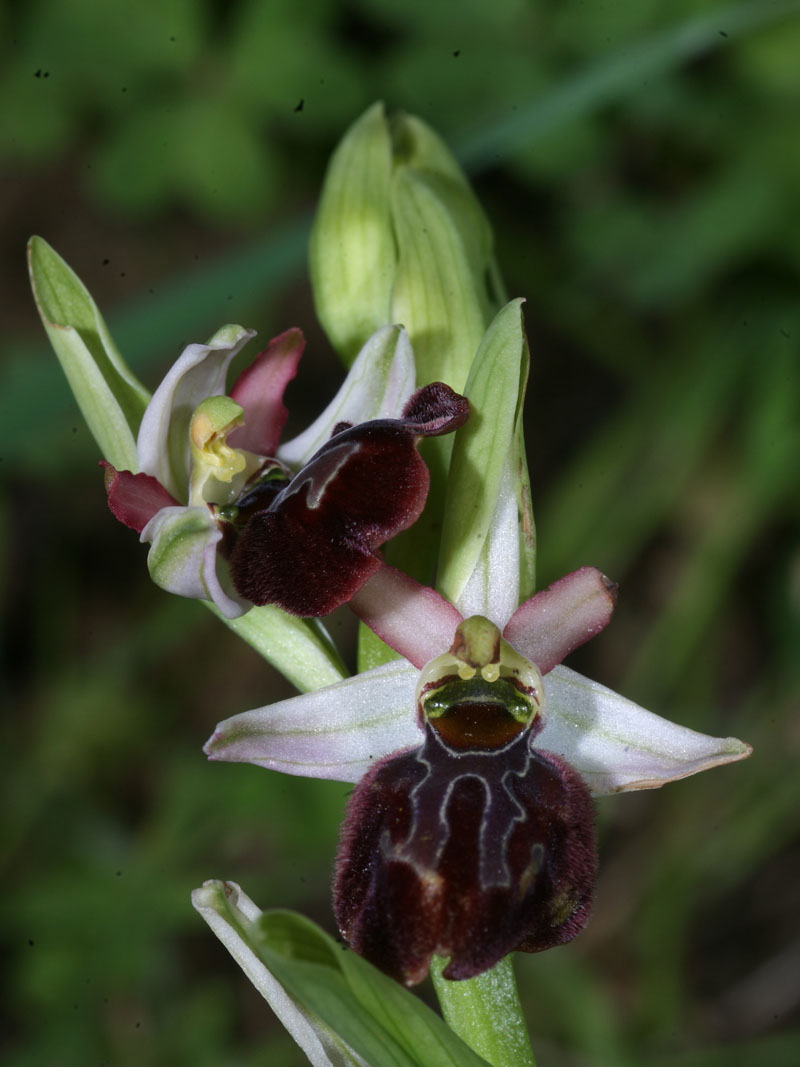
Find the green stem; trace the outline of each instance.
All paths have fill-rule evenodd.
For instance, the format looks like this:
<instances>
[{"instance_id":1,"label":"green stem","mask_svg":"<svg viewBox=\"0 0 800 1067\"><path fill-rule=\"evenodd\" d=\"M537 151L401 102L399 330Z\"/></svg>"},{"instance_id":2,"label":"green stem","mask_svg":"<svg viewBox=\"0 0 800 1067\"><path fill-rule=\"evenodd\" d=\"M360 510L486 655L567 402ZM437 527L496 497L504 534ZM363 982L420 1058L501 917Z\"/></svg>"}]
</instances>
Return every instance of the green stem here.
<instances>
[{"instance_id":1,"label":"green stem","mask_svg":"<svg viewBox=\"0 0 800 1067\"><path fill-rule=\"evenodd\" d=\"M333 684L347 677L348 673L336 647L319 619L303 619L290 616L274 605L255 606L242 616L233 619L225 618L212 601L203 601L206 607L240 637L248 643L302 692L307 692Z\"/></svg>"},{"instance_id":2,"label":"green stem","mask_svg":"<svg viewBox=\"0 0 800 1067\"><path fill-rule=\"evenodd\" d=\"M447 961L437 957L432 962L431 973L444 1018L450 1027L476 1052L494 1067L537 1067L522 1011L513 971L512 958L509 954L490 970L473 979L461 981L449 981L441 975Z\"/></svg>"}]
</instances>

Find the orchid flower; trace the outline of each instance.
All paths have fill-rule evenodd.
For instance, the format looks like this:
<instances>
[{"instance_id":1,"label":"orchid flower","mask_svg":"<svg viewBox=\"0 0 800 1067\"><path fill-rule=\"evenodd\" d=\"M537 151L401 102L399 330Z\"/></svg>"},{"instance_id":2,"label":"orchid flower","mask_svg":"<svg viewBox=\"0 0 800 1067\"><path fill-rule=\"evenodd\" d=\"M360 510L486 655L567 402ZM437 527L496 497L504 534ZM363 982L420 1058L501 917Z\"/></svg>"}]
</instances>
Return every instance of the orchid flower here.
<instances>
[{"instance_id":1,"label":"orchid flower","mask_svg":"<svg viewBox=\"0 0 800 1067\"><path fill-rule=\"evenodd\" d=\"M422 437L451 432L468 417L467 402L439 382L414 392L415 365L407 334L401 327L381 327L365 345L332 403L306 431L284 444L278 443L288 415L282 397L294 376L305 344L301 330L292 329L275 338L225 395L226 374L232 360L254 333L234 325L220 330L208 344L190 344L165 377L143 414L137 441L138 472L120 471L104 462L109 505L115 516L151 544L147 565L158 586L181 595L212 600L227 618L236 618L255 604L275 603L294 615L325 615L346 601L381 564L378 546L414 522L425 504L429 474L415 447Z\"/></svg>"},{"instance_id":2,"label":"orchid flower","mask_svg":"<svg viewBox=\"0 0 800 1067\"><path fill-rule=\"evenodd\" d=\"M234 716L220 724L204 749L211 760L245 761L284 772L358 782L343 831L335 894L339 924L352 945L383 969L410 984L424 978L434 951L452 956L446 978L465 978L480 973L514 948L535 951L574 937L586 921L595 869L590 796L654 787L749 755L750 747L734 738L716 739L667 721L562 665L564 657L606 627L614 608L616 587L595 568L582 567L531 598L509 616L501 613L504 593L486 606L496 612L493 621L476 615L466 621L455 604L385 564L350 602L351 609L403 658L326 688ZM476 870L476 863L464 864L455 887L442 874L451 826L471 825L460 806L450 807L456 777L482 778L486 796L478 836L483 865L495 839L507 843L506 860L479 884L465 883L464 870ZM511 709L499 743L485 735L485 725L463 735L465 707L485 701ZM452 696L452 681L476 677L488 683L512 679L515 694ZM500 750L503 762L493 771L465 767L464 748L471 759ZM443 709L461 716L454 736L434 721ZM388 874L398 859L418 875L416 888L408 888L413 877ZM546 835L534 817L545 799L550 816ZM543 861L540 840L548 841L546 878L534 878ZM487 924L484 905L490 888L495 921ZM450 754L451 771L441 771L442 748ZM439 695L435 712L427 704L431 689ZM522 783L511 792L505 785L510 774ZM527 881L532 891L520 899L517 892ZM530 839L516 822L537 832ZM491 928L491 941L475 932ZM492 650L479 651L487 639Z\"/></svg>"}]
</instances>

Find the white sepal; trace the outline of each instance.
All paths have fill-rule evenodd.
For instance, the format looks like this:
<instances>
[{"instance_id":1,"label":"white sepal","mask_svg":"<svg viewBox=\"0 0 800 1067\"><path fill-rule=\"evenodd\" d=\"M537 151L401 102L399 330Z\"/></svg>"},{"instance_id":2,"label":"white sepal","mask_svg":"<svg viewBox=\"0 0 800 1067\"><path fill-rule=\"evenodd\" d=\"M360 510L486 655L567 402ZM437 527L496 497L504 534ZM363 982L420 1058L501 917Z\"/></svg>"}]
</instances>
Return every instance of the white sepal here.
<instances>
[{"instance_id":1,"label":"white sepal","mask_svg":"<svg viewBox=\"0 0 800 1067\"><path fill-rule=\"evenodd\" d=\"M423 738L415 710L415 688L419 672L404 660L394 661L328 687L236 715L220 723L203 749L210 759L250 763L291 774L353 782L357 782L376 760L419 745Z\"/></svg>"},{"instance_id":2,"label":"white sepal","mask_svg":"<svg viewBox=\"0 0 800 1067\"><path fill-rule=\"evenodd\" d=\"M148 568L152 579L161 588L184 597L212 600L226 618L233 619L248 611L251 606L250 602L237 597L226 574L227 563L219 557L217 549L222 533L208 508L175 506L161 509L145 526L140 536L141 542L151 542L152 546L148 555Z\"/></svg>"},{"instance_id":3,"label":"white sepal","mask_svg":"<svg viewBox=\"0 0 800 1067\"><path fill-rule=\"evenodd\" d=\"M745 758L752 752L750 746L734 738L717 738L702 734L655 715L613 691L563 666L557 666L544 677L546 701L545 726L534 742L535 747L551 751L563 757L581 773L595 795L657 787L713 767Z\"/></svg>"}]
</instances>

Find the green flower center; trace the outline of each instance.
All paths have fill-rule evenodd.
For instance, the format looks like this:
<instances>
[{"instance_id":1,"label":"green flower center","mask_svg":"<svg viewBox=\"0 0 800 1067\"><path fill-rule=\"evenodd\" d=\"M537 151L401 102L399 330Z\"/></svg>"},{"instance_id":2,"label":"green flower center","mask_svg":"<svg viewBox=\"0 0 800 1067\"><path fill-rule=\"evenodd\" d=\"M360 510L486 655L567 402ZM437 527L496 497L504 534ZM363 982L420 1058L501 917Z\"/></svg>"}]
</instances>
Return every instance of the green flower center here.
<instances>
[{"instance_id":1,"label":"green flower center","mask_svg":"<svg viewBox=\"0 0 800 1067\"><path fill-rule=\"evenodd\" d=\"M450 748L491 750L503 746L530 727L541 708L543 690L540 672L503 639L498 628L486 618L475 616L460 623L451 650L429 662L422 670L417 691L418 705L422 719L431 725Z\"/></svg>"}]
</instances>

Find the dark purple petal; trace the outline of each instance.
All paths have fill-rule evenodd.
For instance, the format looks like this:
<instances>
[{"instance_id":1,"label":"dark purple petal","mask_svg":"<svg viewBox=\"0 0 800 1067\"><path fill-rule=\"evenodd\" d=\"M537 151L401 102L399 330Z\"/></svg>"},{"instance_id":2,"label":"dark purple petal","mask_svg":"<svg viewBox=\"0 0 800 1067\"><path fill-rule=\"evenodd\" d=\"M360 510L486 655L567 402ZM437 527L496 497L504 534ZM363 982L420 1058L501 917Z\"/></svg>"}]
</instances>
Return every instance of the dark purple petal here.
<instances>
[{"instance_id":1,"label":"dark purple petal","mask_svg":"<svg viewBox=\"0 0 800 1067\"><path fill-rule=\"evenodd\" d=\"M274 456L289 413L283 403L283 395L288 384L296 375L298 364L305 347L305 340L301 329L292 328L271 340L266 350L240 375L229 394L244 409L245 423L229 435L228 442L233 447L247 450L262 456Z\"/></svg>"},{"instance_id":2,"label":"dark purple petal","mask_svg":"<svg viewBox=\"0 0 800 1067\"><path fill-rule=\"evenodd\" d=\"M425 978L433 954L451 957L444 976L451 979L467 979L486 971L512 950L537 951L565 942L577 934L587 919L596 871L593 810L588 788L574 769L556 756L530 748L525 732L497 751L450 751L428 723L425 743L420 749L380 762L366 775L353 794L343 828L334 891L334 905L339 926L352 948L389 974L411 986Z\"/></svg>"},{"instance_id":3,"label":"dark purple petal","mask_svg":"<svg viewBox=\"0 0 800 1067\"><path fill-rule=\"evenodd\" d=\"M547 825L551 842L536 886L532 887L523 922L527 932L516 946L516 951L537 952L570 941L584 928L589 916L598 866L595 829L595 812L590 790L580 773L565 760L554 754L541 749L533 749L534 761L548 768L546 773L529 775L522 779L518 788L519 799L543 826Z\"/></svg>"},{"instance_id":4,"label":"dark purple petal","mask_svg":"<svg viewBox=\"0 0 800 1067\"><path fill-rule=\"evenodd\" d=\"M348 600L381 565L378 547L415 522L424 507L430 475L416 448L419 437L450 432L466 420L469 410L467 401L439 383L419 391L407 406L414 418L370 421L336 433L266 508L253 516L241 532L231 554L231 571L238 593L256 604L276 603L290 613L306 616L327 614Z\"/></svg>"},{"instance_id":5,"label":"dark purple petal","mask_svg":"<svg viewBox=\"0 0 800 1067\"><path fill-rule=\"evenodd\" d=\"M600 632L609 623L617 598L617 585L595 568L586 566L565 576L521 605L504 628L504 637L545 675L570 653Z\"/></svg>"},{"instance_id":6,"label":"dark purple petal","mask_svg":"<svg viewBox=\"0 0 800 1067\"><path fill-rule=\"evenodd\" d=\"M156 478L142 473L134 474L128 470L118 471L107 461L103 460L99 463L104 469L104 478L109 508L119 521L140 533L155 514L164 508L178 505L178 503Z\"/></svg>"}]
</instances>

